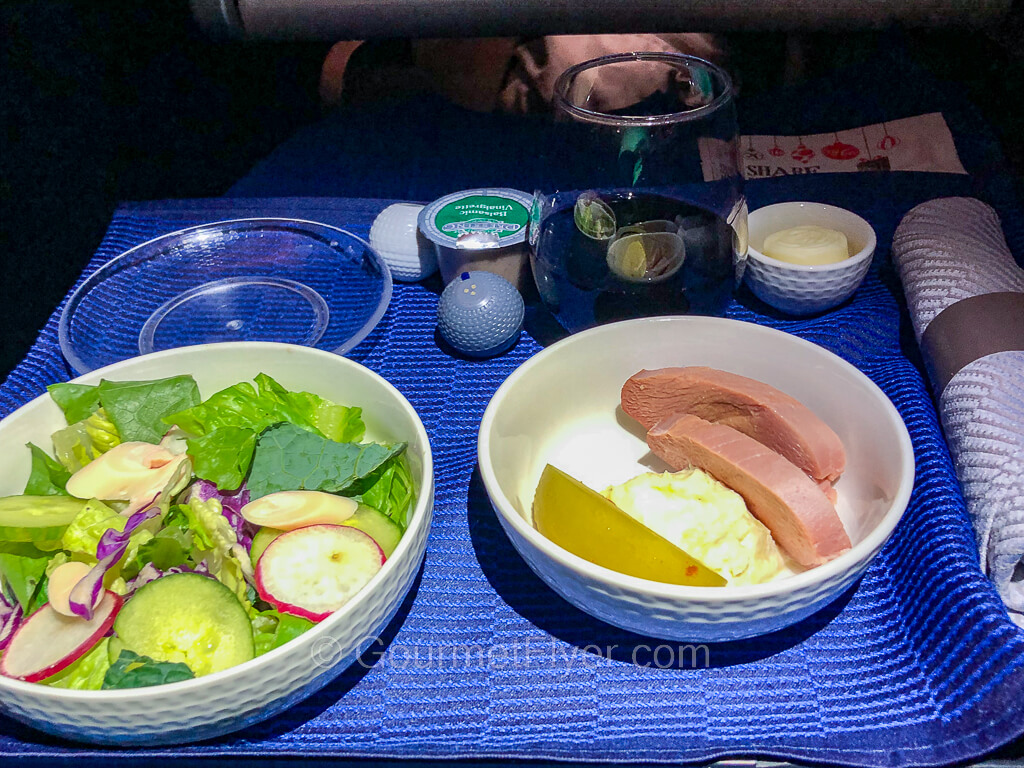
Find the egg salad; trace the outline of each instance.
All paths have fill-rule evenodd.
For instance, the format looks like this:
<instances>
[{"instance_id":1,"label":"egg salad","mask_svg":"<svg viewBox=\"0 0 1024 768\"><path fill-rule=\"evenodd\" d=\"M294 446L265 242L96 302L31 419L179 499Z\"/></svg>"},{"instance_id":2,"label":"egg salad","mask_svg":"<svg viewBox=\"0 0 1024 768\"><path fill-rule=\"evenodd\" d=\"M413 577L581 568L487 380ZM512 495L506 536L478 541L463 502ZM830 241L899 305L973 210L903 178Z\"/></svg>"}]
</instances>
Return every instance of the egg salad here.
<instances>
[{"instance_id":1,"label":"egg salad","mask_svg":"<svg viewBox=\"0 0 1024 768\"><path fill-rule=\"evenodd\" d=\"M696 558L726 579L730 586L763 583L791 572L768 529L749 512L742 497L700 469L691 468L680 472L646 473L604 490L602 494L629 515Z\"/></svg>"}]
</instances>

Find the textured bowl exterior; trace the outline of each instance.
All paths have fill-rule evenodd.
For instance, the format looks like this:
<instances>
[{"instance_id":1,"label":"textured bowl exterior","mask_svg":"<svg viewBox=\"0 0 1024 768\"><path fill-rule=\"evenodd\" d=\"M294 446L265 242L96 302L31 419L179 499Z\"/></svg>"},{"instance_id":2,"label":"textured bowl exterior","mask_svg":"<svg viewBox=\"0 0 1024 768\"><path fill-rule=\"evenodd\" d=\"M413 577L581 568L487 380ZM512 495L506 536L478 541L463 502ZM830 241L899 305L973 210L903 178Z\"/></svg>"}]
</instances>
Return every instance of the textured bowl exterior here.
<instances>
[{"instance_id":1,"label":"textured bowl exterior","mask_svg":"<svg viewBox=\"0 0 1024 768\"><path fill-rule=\"evenodd\" d=\"M579 609L614 626L655 638L692 642L722 642L758 636L785 628L819 611L854 586L889 537L906 508L914 482L914 450L902 418L887 397L859 370L817 345L770 328L723 318L659 317L612 323L560 340L523 364L497 390L481 420L479 447L480 474L497 518L515 550L549 587ZM854 546L824 565L763 584L704 588L665 584L620 574L587 561L559 547L534 529L529 515L542 468L549 463L596 489L614 485L645 471L665 471L652 463L643 428L620 411L621 384L638 370L702 364L759 379L802 400L835 430L847 447L847 470L837 483L839 513Z\"/></svg>"},{"instance_id":2,"label":"textured bowl exterior","mask_svg":"<svg viewBox=\"0 0 1024 768\"><path fill-rule=\"evenodd\" d=\"M774 308L791 315L809 315L825 311L839 305L851 296L863 280L871 264L877 241L874 231L868 222L850 211L826 204L803 202L786 202L759 208L750 213L748 221L749 245L744 280L757 297ZM795 265L768 257L760 250L767 234L795 226L808 224L837 229L846 235L854 253L842 262L819 266Z\"/></svg>"},{"instance_id":3,"label":"textured bowl exterior","mask_svg":"<svg viewBox=\"0 0 1024 768\"><path fill-rule=\"evenodd\" d=\"M691 642L724 642L757 636L783 629L815 613L843 594L862 574L878 549L867 552L836 579L803 586L781 594L762 596L738 596L714 601L680 600L581 572L546 556L529 542L495 507L500 522L513 545L529 566L546 584L570 603L611 625L643 635L661 639Z\"/></svg>"},{"instance_id":4,"label":"textured bowl exterior","mask_svg":"<svg viewBox=\"0 0 1024 768\"><path fill-rule=\"evenodd\" d=\"M821 312L839 305L853 294L864 278L871 264L871 258L842 262L842 268L827 271L795 270L789 265L750 251L748 255L745 278L749 287L757 297L774 308L792 315L806 315Z\"/></svg>"},{"instance_id":5,"label":"textured bowl exterior","mask_svg":"<svg viewBox=\"0 0 1024 768\"><path fill-rule=\"evenodd\" d=\"M215 674L175 684L132 690L102 691L72 691L0 678L0 711L37 729L63 738L119 746L147 746L198 741L241 729L286 709L330 682L359 657L393 618L415 578L424 555L433 507L433 474L431 453L423 425L403 396L383 379L356 363L328 352L283 344L243 342L177 349L137 358L99 370L78 380L89 383L107 379L140 379L187 372L194 374L204 394L211 393L210 383L227 385L264 371L289 388L299 388L305 379L308 391L345 403L344 390L360 392L348 401L375 400L364 412L370 434L402 431L410 444L410 459L420 492L405 536L373 581L343 608L295 640L256 659ZM60 411L54 412L49 397L43 395L0 422L0 460L21 449L27 437L45 446ZM0 493L17 493L6 479ZM370 418L384 417L384 422L371 427Z\"/></svg>"}]
</instances>

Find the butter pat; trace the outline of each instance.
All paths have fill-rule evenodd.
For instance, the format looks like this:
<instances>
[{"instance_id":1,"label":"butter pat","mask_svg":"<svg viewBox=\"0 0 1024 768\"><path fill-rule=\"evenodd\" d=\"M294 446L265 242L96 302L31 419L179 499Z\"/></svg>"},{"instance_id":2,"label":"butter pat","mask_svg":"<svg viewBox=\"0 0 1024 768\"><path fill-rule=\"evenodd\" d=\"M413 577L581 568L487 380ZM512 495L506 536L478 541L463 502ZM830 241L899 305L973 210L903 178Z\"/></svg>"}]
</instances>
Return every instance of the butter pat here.
<instances>
[{"instance_id":1,"label":"butter pat","mask_svg":"<svg viewBox=\"0 0 1024 768\"><path fill-rule=\"evenodd\" d=\"M763 255L781 261L801 265L823 265L835 263L845 260L850 256L848 242L845 234L836 230L814 225L802 225L770 234L765 238L762 250Z\"/></svg>"}]
</instances>

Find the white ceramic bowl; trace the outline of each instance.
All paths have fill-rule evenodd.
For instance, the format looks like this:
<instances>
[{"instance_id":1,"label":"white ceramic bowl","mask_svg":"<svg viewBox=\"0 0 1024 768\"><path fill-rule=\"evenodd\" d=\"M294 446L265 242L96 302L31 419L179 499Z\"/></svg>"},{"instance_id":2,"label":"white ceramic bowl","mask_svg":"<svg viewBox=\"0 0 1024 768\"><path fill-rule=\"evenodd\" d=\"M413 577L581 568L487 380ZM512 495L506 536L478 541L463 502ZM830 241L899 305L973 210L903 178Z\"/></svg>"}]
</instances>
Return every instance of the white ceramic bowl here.
<instances>
[{"instance_id":1,"label":"white ceramic bowl","mask_svg":"<svg viewBox=\"0 0 1024 768\"><path fill-rule=\"evenodd\" d=\"M870 224L855 213L835 206L810 202L787 202L766 206L752 211L748 218L749 243L745 279L752 292L764 302L788 314L807 315L824 311L840 304L854 293L869 269L876 246L876 235ZM791 264L767 256L761 251L765 238L772 233L800 225L815 225L842 231L846 236L852 253L848 259L832 264L817 266Z\"/></svg>"},{"instance_id":2,"label":"white ceramic bowl","mask_svg":"<svg viewBox=\"0 0 1024 768\"><path fill-rule=\"evenodd\" d=\"M662 317L633 320L602 326L564 339L526 361L498 389L483 415L479 438L479 463L485 487L501 524L516 550L545 583L580 609L615 626L658 638L702 642L734 640L775 631L809 616L837 598L858 579L897 525L910 496L914 477L914 454L903 420L885 395L856 368L819 346L774 329L727 319L692 317ZM838 482L838 510L854 547L825 565L768 584L706 588L668 585L616 573L575 556L546 539L531 524L532 499L544 466L549 462L597 490L644 472L667 470L648 451L643 430L619 408L622 383L639 370L692 365L711 366L761 380L799 399L829 424L844 442L848 468Z\"/></svg>"},{"instance_id":3,"label":"white ceramic bowl","mask_svg":"<svg viewBox=\"0 0 1024 768\"><path fill-rule=\"evenodd\" d=\"M242 665L196 679L167 685L129 690L97 691L64 690L0 677L0 711L47 733L75 740L123 746L169 744L195 741L234 731L278 713L327 684L358 657L391 620L412 584L423 557L433 508L433 468L428 436L414 409L399 391L378 375L346 358L312 348L273 343L236 342L175 349L134 358L92 372L74 381L97 384L101 379L136 380L191 373L205 396L264 371L289 389L309 391L343 404L360 405L369 440L408 441L408 456L418 494L406 533L393 554L369 584L351 602L299 638ZM0 496L21 493L29 473L30 462L26 442L48 447L51 433L65 424L62 413L46 394L18 409L0 423Z\"/></svg>"}]
</instances>

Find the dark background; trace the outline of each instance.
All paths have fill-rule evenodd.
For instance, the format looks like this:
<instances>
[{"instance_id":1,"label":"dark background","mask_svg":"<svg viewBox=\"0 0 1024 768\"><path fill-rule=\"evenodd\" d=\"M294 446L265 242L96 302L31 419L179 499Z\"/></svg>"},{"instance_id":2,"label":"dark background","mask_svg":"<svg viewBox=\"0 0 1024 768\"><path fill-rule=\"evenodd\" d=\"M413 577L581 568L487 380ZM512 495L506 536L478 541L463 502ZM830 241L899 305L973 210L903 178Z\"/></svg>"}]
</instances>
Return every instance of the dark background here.
<instances>
[{"instance_id":1,"label":"dark background","mask_svg":"<svg viewBox=\"0 0 1024 768\"><path fill-rule=\"evenodd\" d=\"M186 0L77 2L69 0L1 0L0 25L4 31L0 106L4 130L0 174L0 254L0 378L21 359L98 244L118 201L220 195L256 161L301 126L323 116L317 93L320 66L329 43L216 42L203 35L192 19ZM1018 103L1024 82L1024 45L1019 42L1021 11L1016 7L1010 18L987 30L949 28L898 31L912 55L942 79L956 81L995 127L1020 180L1024 166L1024 111ZM731 34L731 63L742 97L803 75L808 77L869 57L893 39L893 30L803 33L794 47L781 32ZM350 100L374 98L382 86L409 87L406 50L401 41L378 41L359 50L350 66Z\"/></svg>"}]
</instances>

